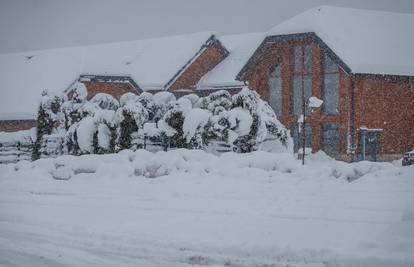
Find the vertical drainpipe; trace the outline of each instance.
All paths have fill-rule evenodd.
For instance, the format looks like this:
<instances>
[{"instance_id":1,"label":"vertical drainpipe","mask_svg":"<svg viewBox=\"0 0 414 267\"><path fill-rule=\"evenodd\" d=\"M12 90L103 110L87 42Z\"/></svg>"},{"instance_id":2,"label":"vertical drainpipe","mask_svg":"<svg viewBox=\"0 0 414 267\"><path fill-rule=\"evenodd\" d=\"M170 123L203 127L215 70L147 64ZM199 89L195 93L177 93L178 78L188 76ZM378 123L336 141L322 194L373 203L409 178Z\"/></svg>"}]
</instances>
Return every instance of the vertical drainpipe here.
<instances>
[{"instance_id":1,"label":"vertical drainpipe","mask_svg":"<svg viewBox=\"0 0 414 267\"><path fill-rule=\"evenodd\" d=\"M356 83L355 78L355 74L351 74L351 104L350 125L350 129L351 141L350 139L351 145L350 143L351 149L351 162L354 162L355 160L356 147L355 142L355 131L355 85Z\"/></svg>"}]
</instances>

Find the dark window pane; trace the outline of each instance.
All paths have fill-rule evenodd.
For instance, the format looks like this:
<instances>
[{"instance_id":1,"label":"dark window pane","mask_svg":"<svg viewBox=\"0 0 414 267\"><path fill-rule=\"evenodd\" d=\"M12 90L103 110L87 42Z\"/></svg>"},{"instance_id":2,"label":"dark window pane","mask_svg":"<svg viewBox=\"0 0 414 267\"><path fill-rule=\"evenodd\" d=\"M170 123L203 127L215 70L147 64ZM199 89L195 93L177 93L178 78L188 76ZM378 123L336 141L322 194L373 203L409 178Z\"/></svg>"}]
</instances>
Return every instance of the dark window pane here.
<instances>
[{"instance_id":1,"label":"dark window pane","mask_svg":"<svg viewBox=\"0 0 414 267\"><path fill-rule=\"evenodd\" d=\"M308 100L312 95L312 77L311 75L308 75L304 76L304 80L305 98L306 103ZM310 109L307 105L306 115L309 115L310 113Z\"/></svg>"},{"instance_id":2,"label":"dark window pane","mask_svg":"<svg viewBox=\"0 0 414 267\"><path fill-rule=\"evenodd\" d=\"M339 73L334 73L330 74L324 74L324 80L323 101L324 101L323 106L323 113L327 115L333 115L338 114L339 104Z\"/></svg>"},{"instance_id":3,"label":"dark window pane","mask_svg":"<svg viewBox=\"0 0 414 267\"><path fill-rule=\"evenodd\" d=\"M301 91L302 93L302 77L300 76L294 76L293 79L293 85L292 83L293 91L293 95L292 93L293 101L293 114L297 116L301 114L302 107L301 109L302 102L301 95L302 97Z\"/></svg>"},{"instance_id":4,"label":"dark window pane","mask_svg":"<svg viewBox=\"0 0 414 267\"><path fill-rule=\"evenodd\" d=\"M312 50L311 46L305 46L304 49L304 67L305 73L311 73L312 67Z\"/></svg>"},{"instance_id":5,"label":"dark window pane","mask_svg":"<svg viewBox=\"0 0 414 267\"><path fill-rule=\"evenodd\" d=\"M300 73L302 70L302 47L300 46L295 46L293 49L293 71L296 73Z\"/></svg>"},{"instance_id":6,"label":"dark window pane","mask_svg":"<svg viewBox=\"0 0 414 267\"><path fill-rule=\"evenodd\" d=\"M268 83L268 100L269 104L273 109L275 111L276 115L280 116L282 113L282 80L279 76L274 78L270 77Z\"/></svg>"},{"instance_id":7,"label":"dark window pane","mask_svg":"<svg viewBox=\"0 0 414 267\"><path fill-rule=\"evenodd\" d=\"M361 131L360 143L359 145L360 151L359 160L377 161L378 152L380 144L379 143L379 136L380 132L376 131Z\"/></svg>"},{"instance_id":8,"label":"dark window pane","mask_svg":"<svg viewBox=\"0 0 414 267\"><path fill-rule=\"evenodd\" d=\"M281 64L277 62L277 63L274 64L270 70L269 75L269 77L280 77L281 75Z\"/></svg>"},{"instance_id":9,"label":"dark window pane","mask_svg":"<svg viewBox=\"0 0 414 267\"><path fill-rule=\"evenodd\" d=\"M331 57L325 53L324 58L324 72L327 73L338 72L338 67L336 63L331 59Z\"/></svg>"},{"instance_id":10,"label":"dark window pane","mask_svg":"<svg viewBox=\"0 0 414 267\"><path fill-rule=\"evenodd\" d=\"M294 143L294 152L297 153L298 151L302 146L302 134L301 136L302 130L299 132L299 124L294 124L291 130L291 135L293 139ZM312 146L312 128L310 124L305 124L305 146L309 148L313 147Z\"/></svg>"},{"instance_id":11,"label":"dark window pane","mask_svg":"<svg viewBox=\"0 0 414 267\"><path fill-rule=\"evenodd\" d=\"M302 76L296 74L293 78L293 85L292 83L293 91L293 95L292 93L293 101L293 114L297 116L301 114L302 114ZM304 83L303 83L305 95L305 101L306 101L311 97L312 93L312 77L311 75L307 75L305 76L304 77ZM306 116L310 114L310 110L311 109L307 108L306 112Z\"/></svg>"},{"instance_id":12,"label":"dark window pane","mask_svg":"<svg viewBox=\"0 0 414 267\"><path fill-rule=\"evenodd\" d=\"M322 135L322 148L325 153L331 157L338 159L340 154L339 147L339 132L337 124L332 122L323 122L322 125L323 132Z\"/></svg>"}]
</instances>

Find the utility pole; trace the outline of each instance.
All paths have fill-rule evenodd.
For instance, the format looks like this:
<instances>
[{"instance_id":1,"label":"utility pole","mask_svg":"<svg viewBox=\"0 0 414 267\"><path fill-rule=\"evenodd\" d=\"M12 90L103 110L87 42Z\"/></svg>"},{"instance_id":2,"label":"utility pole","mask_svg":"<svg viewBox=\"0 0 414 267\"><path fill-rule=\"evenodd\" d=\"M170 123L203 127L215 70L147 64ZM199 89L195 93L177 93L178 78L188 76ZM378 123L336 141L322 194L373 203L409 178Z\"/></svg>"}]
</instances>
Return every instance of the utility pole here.
<instances>
[{"instance_id":1,"label":"utility pole","mask_svg":"<svg viewBox=\"0 0 414 267\"><path fill-rule=\"evenodd\" d=\"M306 143L305 145L306 137L305 131L306 111L305 91L305 80L304 82L305 74L304 76L305 68L305 49L306 48L302 47L301 52L301 58L302 62L301 71L301 85L302 93L301 91L302 97L302 123L302 165L306 164L305 163L305 151Z\"/></svg>"}]
</instances>

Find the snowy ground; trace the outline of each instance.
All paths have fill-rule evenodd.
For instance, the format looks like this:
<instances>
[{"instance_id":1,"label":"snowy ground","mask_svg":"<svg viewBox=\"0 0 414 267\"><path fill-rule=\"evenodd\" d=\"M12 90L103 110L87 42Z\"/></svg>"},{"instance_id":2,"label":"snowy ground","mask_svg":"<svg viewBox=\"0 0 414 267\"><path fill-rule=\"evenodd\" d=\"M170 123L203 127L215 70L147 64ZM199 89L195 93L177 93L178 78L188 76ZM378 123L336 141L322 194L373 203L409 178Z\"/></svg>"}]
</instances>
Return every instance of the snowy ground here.
<instances>
[{"instance_id":1,"label":"snowy ground","mask_svg":"<svg viewBox=\"0 0 414 267\"><path fill-rule=\"evenodd\" d=\"M218 157L199 151L178 150L154 154L144 151L133 152L127 151L114 155L72 157L68 156L0 166L0 265L9 266L146 266L259 266L414 266L414 166L402 168L396 164L363 162L351 164L326 160L322 155L316 156L304 168L291 155L260 152L242 155L230 153Z\"/></svg>"}]
</instances>

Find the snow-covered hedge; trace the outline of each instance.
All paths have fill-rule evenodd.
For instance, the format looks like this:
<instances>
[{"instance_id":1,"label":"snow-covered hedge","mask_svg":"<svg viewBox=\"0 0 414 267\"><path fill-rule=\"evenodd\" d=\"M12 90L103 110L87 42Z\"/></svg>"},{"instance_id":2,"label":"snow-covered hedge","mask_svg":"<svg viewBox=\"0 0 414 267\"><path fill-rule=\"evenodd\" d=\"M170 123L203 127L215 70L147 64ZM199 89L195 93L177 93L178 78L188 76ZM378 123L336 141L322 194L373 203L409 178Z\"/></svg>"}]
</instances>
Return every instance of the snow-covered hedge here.
<instances>
[{"instance_id":1,"label":"snow-covered hedge","mask_svg":"<svg viewBox=\"0 0 414 267\"><path fill-rule=\"evenodd\" d=\"M86 101L86 88L82 83L78 83L73 89L72 97L60 96L51 96L44 92L39 109L39 125L36 146L40 147L44 137L53 134L62 136L63 153L75 155L111 153L126 149L144 148L151 144L156 144L166 150L170 148L193 148L202 149L206 148L213 142L221 142L229 145L237 152L249 152L271 147L279 151L291 151L291 142L287 129L277 119L275 114L268 104L260 98L258 94L247 87L237 94L232 96L226 91L222 90L201 98L194 94L187 95L177 99L171 92L160 92L155 94L145 93L138 95L126 93L118 101L108 94L102 93L97 94L90 100ZM33 158L39 158L41 151L37 148Z\"/></svg>"},{"instance_id":2,"label":"snow-covered hedge","mask_svg":"<svg viewBox=\"0 0 414 267\"><path fill-rule=\"evenodd\" d=\"M303 165L290 153L271 153L263 151L255 151L251 153L235 153L231 152L218 156L199 150L178 149L167 151L160 151L152 153L142 149L137 151L125 150L115 154L98 155L94 154L77 156L67 155L51 158L45 158L34 162L22 161L11 167L10 171L15 171L28 177L33 173L41 177L49 177L60 180L67 180L81 174L86 174L98 177L122 177L141 176L152 178L173 174L193 173L198 176L205 175L224 176L228 175L235 176L242 176L248 173L256 173L250 177L256 179L258 176L267 177L272 174L279 176L284 173L290 177L312 177L312 179L328 179L337 178L350 183L369 174L374 174L384 170L384 177L390 177L402 171L400 165L386 162L374 162L364 161L350 164L345 162L333 160L321 151L315 154L310 155L307 164ZM371 179L378 179L375 174ZM386 172L394 172L388 176Z\"/></svg>"}]
</instances>

